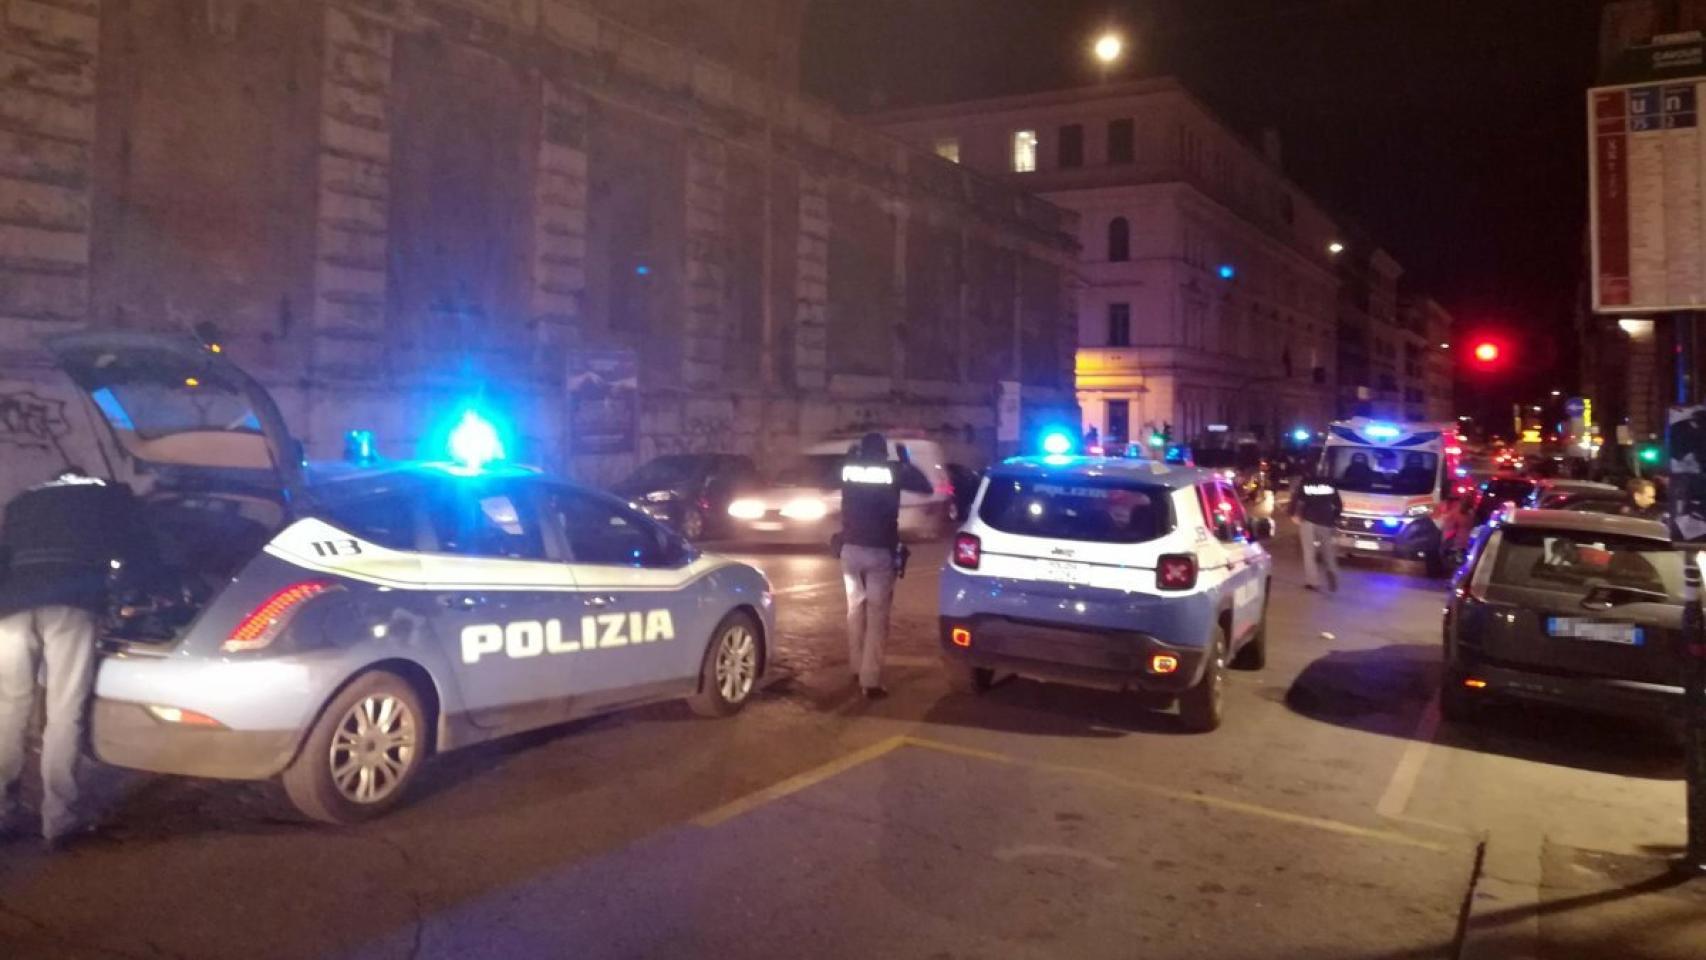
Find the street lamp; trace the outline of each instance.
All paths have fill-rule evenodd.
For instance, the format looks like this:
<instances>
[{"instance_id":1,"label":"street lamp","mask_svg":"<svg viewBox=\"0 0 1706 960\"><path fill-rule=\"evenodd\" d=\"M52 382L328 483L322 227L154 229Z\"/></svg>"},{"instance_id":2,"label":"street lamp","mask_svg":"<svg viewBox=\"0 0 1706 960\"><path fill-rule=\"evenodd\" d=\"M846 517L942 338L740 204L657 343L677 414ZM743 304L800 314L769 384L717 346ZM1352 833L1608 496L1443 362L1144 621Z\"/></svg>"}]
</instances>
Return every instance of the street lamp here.
<instances>
[{"instance_id":1,"label":"street lamp","mask_svg":"<svg viewBox=\"0 0 1706 960\"><path fill-rule=\"evenodd\" d=\"M1333 241L1328 245L1327 250L1330 255L1336 256L1343 253L1345 249L1344 243Z\"/></svg>"},{"instance_id":2,"label":"street lamp","mask_svg":"<svg viewBox=\"0 0 1706 960\"><path fill-rule=\"evenodd\" d=\"M1093 47L1093 53L1097 61L1105 67L1111 66L1122 57L1125 49L1125 41L1118 33L1107 31L1100 35L1095 41Z\"/></svg>"}]
</instances>

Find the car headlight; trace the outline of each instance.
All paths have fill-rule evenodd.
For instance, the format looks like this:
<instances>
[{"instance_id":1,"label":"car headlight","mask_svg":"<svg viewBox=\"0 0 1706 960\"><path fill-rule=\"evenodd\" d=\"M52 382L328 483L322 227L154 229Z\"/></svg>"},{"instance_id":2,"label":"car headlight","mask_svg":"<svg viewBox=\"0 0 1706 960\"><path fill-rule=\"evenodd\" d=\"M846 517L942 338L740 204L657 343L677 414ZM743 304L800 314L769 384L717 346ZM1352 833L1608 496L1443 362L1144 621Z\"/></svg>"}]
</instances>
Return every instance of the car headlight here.
<instances>
[{"instance_id":1,"label":"car headlight","mask_svg":"<svg viewBox=\"0 0 1706 960\"><path fill-rule=\"evenodd\" d=\"M826 505L821 499L809 498L801 498L793 501L784 506L781 512L783 516L789 519L801 521L813 521L820 520L827 516L828 510Z\"/></svg>"},{"instance_id":2,"label":"car headlight","mask_svg":"<svg viewBox=\"0 0 1706 960\"><path fill-rule=\"evenodd\" d=\"M747 498L734 500L728 508L728 514L736 519L753 520L762 518L766 511L765 505L759 500Z\"/></svg>"},{"instance_id":3,"label":"car headlight","mask_svg":"<svg viewBox=\"0 0 1706 960\"><path fill-rule=\"evenodd\" d=\"M1433 504L1417 504L1409 507L1406 514L1410 517L1416 517L1429 515L1433 510Z\"/></svg>"},{"instance_id":4,"label":"car headlight","mask_svg":"<svg viewBox=\"0 0 1706 960\"><path fill-rule=\"evenodd\" d=\"M670 501L675 499L676 495L674 491L663 490L665 491L656 491L643 495L642 500L649 503L657 503Z\"/></svg>"}]
</instances>

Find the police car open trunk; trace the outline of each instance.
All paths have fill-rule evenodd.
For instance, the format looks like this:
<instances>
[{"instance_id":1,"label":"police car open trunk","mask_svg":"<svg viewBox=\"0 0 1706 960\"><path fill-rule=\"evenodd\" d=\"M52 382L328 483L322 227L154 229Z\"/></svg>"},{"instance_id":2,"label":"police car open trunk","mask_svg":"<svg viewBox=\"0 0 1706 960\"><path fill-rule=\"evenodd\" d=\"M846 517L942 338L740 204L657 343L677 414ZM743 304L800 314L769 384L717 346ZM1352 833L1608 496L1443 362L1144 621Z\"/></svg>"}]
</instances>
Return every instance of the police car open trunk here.
<instances>
[{"instance_id":1,"label":"police car open trunk","mask_svg":"<svg viewBox=\"0 0 1706 960\"><path fill-rule=\"evenodd\" d=\"M155 557L115 576L116 637L160 643L174 639L193 619L215 590L255 556L303 498L302 447L289 433L274 401L262 386L223 357L219 349L188 337L126 332L88 332L52 338L45 343L66 374L85 392L93 410L105 424L116 456L104 464L84 464L92 473L104 465L116 480L132 482L140 495Z\"/></svg>"}]
</instances>

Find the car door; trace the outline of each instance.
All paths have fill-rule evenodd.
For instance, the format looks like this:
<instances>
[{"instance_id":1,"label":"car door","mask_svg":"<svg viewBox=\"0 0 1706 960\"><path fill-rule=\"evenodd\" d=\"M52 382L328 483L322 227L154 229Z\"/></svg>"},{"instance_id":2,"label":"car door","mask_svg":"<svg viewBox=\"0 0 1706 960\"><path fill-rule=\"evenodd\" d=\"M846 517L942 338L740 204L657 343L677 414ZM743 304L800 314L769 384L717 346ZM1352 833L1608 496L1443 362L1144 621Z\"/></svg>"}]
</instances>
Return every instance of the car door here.
<instances>
[{"instance_id":1,"label":"car door","mask_svg":"<svg viewBox=\"0 0 1706 960\"><path fill-rule=\"evenodd\" d=\"M567 681L572 694L584 707L599 707L682 690L696 681L709 630L689 547L661 526L612 498L572 487L554 486L547 492L547 511L561 538L573 567L576 593L559 599L565 629L579 649Z\"/></svg>"},{"instance_id":2,"label":"car door","mask_svg":"<svg viewBox=\"0 0 1706 960\"><path fill-rule=\"evenodd\" d=\"M1254 541L1246 514L1231 485L1217 480L1202 484L1199 488L1219 561L1217 565L1223 568L1222 590L1229 594L1232 616L1232 642L1239 642L1254 628L1260 616L1261 586L1263 553ZM1207 570L1212 565L1205 562L1202 566Z\"/></svg>"},{"instance_id":3,"label":"car door","mask_svg":"<svg viewBox=\"0 0 1706 960\"><path fill-rule=\"evenodd\" d=\"M544 534L538 481L522 478L494 479L448 477L422 488L427 547L422 556L422 585L431 597L432 632L454 670L469 719L484 727L522 727L547 722L562 715L573 665L567 644L573 628L558 617L575 588L571 568L552 552L554 540Z\"/></svg>"}]
</instances>

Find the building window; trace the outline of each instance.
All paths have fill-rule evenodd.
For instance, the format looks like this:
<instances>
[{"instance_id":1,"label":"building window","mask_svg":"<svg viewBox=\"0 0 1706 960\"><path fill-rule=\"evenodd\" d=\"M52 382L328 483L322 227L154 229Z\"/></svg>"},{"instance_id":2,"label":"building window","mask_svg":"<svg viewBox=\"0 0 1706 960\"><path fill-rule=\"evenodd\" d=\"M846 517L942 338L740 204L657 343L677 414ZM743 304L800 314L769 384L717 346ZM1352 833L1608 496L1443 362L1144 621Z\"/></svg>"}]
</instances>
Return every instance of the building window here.
<instances>
[{"instance_id":1,"label":"building window","mask_svg":"<svg viewBox=\"0 0 1706 960\"><path fill-rule=\"evenodd\" d=\"M1125 262L1130 260L1130 230L1129 221L1123 217L1116 217L1109 223L1107 240L1108 258L1109 262Z\"/></svg>"},{"instance_id":2,"label":"building window","mask_svg":"<svg viewBox=\"0 0 1706 960\"><path fill-rule=\"evenodd\" d=\"M1106 404L1106 431L1103 439L1109 443L1130 439L1130 400L1118 399L1120 400L1108 400Z\"/></svg>"},{"instance_id":3,"label":"building window","mask_svg":"<svg viewBox=\"0 0 1706 960\"><path fill-rule=\"evenodd\" d=\"M1057 166L1061 168L1078 168L1084 166L1084 127L1080 124L1063 125L1059 130Z\"/></svg>"},{"instance_id":4,"label":"building window","mask_svg":"<svg viewBox=\"0 0 1706 960\"><path fill-rule=\"evenodd\" d=\"M1108 324L1107 345L1111 347L1129 347L1131 343L1131 309L1129 303L1113 303L1108 306Z\"/></svg>"},{"instance_id":5,"label":"building window","mask_svg":"<svg viewBox=\"0 0 1706 960\"><path fill-rule=\"evenodd\" d=\"M1012 164L1014 172L1025 173L1037 170L1037 159L1038 137L1035 130L1019 130L1013 136Z\"/></svg>"},{"instance_id":6,"label":"building window","mask_svg":"<svg viewBox=\"0 0 1706 960\"><path fill-rule=\"evenodd\" d=\"M934 151L937 156L954 163L961 163L960 142L957 137L942 137L935 140Z\"/></svg>"},{"instance_id":7,"label":"building window","mask_svg":"<svg viewBox=\"0 0 1706 960\"><path fill-rule=\"evenodd\" d=\"M1111 120L1108 125L1108 142L1107 151L1109 164L1129 164L1135 161L1135 125L1131 118Z\"/></svg>"}]
</instances>

